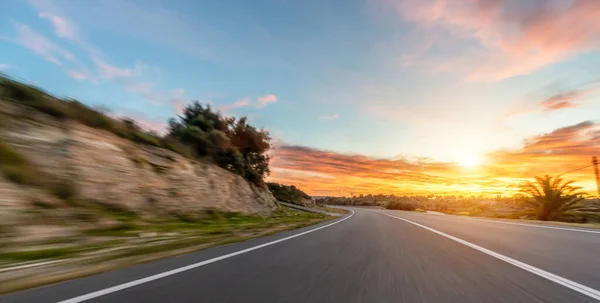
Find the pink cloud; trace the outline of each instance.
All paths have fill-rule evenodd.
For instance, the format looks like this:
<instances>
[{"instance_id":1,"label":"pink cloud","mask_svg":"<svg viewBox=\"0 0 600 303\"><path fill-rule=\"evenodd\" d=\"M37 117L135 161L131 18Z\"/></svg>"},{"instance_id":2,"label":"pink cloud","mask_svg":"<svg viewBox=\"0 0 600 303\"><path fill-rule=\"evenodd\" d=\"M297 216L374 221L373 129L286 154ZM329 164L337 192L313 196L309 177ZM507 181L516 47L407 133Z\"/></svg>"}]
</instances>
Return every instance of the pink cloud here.
<instances>
[{"instance_id":1,"label":"pink cloud","mask_svg":"<svg viewBox=\"0 0 600 303\"><path fill-rule=\"evenodd\" d=\"M569 91L571 92L561 93L557 94L541 102L541 104L545 109L547 111L555 111L563 109L574 108L578 106L578 104L573 102L573 101L581 98L587 94L587 91Z\"/></svg>"},{"instance_id":2,"label":"pink cloud","mask_svg":"<svg viewBox=\"0 0 600 303\"><path fill-rule=\"evenodd\" d=\"M339 118L339 116L336 112L336 114L328 115L323 115L318 118L321 120L334 120Z\"/></svg>"},{"instance_id":3,"label":"pink cloud","mask_svg":"<svg viewBox=\"0 0 600 303\"><path fill-rule=\"evenodd\" d=\"M81 80L80 81L88 79L90 77L85 73L72 70L68 70L67 73L69 76L77 80Z\"/></svg>"},{"instance_id":4,"label":"pink cloud","mask_svg":"<svg viewBox=\"0 0 600 303\"><path fill-rule=\"evenodd\" d=\"M93 60L96 65L100 70L100 73L103 78L111 79L116 78L128 78L140 75L142 70L143 66L142 64L138 63L132 68L122 68L109 64L102 60L94 56Z\"/></svg>"},{"instance_id":5,"label":"pink cloud","mask_svg":"<svg viewBox=\"0 0 600 303\"><path fill-rule=\"evenodd\" d=\"M537 0L528 1L510 0L402 0L393 2L404 19L417 24L419 35L412 35L416 37L447 37L442 33L449 33L456 39L477 41L484 53L464 52L471 62L467 79L473 81L496 81L515 76L528 74L543 67L569 58L581 53L600 50L600 0L583 0L561 1ZM428 57L428 51L434 43L425 46L426 51L420 50L404 56L419 61L423 56Z\"/></svg>"},{"instance_id":6,"label":"pink cloud","mask_svg":"<svg viewBox=\"0 0 600 303\"><path fill-rule=\"evenodd\" d=\"M52 14L47 12L40 12L39 15L40 17L49 21L53 24L54 29L57 36L68 39L73 40L77 40L77 32L74 26L70 22L63 18L57 15Z\"/></svg>"},{"instance_id":7,"label":"pink cloud","mask_svg":"<svg viewBox=\"0 0 600 303\"><path fill-rule=\"evenodd\" d=\"M171 100L170 101L171 107L172 107L176 114L180 115L183 114L186 104L187 103L183 100L179 99L173 99Z\"/></svg>"},{"instance_id":8,"label":"pink cloud","mask_svg":"<svg viewBox=\"0 0 600 303\"><path fill-rule=\"evenodd\" d=\"M250 100L247 98L245 98L228 105L222 106L219 109L224 112L227 112L234 109L244 107L249 105L250 104Z\"/></svg>"},{"instance_id":9,"label":"pink cloud","mask_svg":"<svg viewBox=\"0 0 600 303\"><path fill-rule=\"evenodd\" d=\"M167 123L150 120L142 119L135 119L135 120L143 129L156 132L160 135L164 135L167 131L168 127Z\"/></svg>"},{"instance_id":10,"label":"pink cloud","mask_svg":"<svg viewBox=\"0 0 600 303\"><path fill-rule=\"evenodd\" d=\"M257 99L257 107L264 107L272 103L276 103L278 100L277 96L276 96L272 94L267 94L269 95L262 96L258 98Z\"/></svg>"}]
</instances>

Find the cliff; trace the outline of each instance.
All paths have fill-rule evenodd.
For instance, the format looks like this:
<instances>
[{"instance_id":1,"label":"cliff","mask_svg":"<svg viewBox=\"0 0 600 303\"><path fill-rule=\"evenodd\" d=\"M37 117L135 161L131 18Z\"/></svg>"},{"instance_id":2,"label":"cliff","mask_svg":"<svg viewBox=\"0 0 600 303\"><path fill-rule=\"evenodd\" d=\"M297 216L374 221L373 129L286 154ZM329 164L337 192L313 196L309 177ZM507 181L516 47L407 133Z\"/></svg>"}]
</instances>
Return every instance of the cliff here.
<instances>
[{"instance_id":1,"label":"cliff","mask_svg":"<svg viewBox=\"0 0 600 303\"><path fill-rule=\"evenodd\" d=\"M275 199L266 187L260 187L250 183L243 178L214 165L186 158L176 153L164 149L138 144L103 130L91 128L71 120L61 120L22 105L0 99L0 143L22 156L26 160L31 171L23 177L15 176L16 182L0 172L0 216L4 225L20 221L32 203L54 208L61 205L83 204L111 206L132 211L143 216L152 217L166 214L192 216L197 213L210 209L251 214L256 213L267 213L276 208ZM20 180L27 177L33 180Z\"/></svg>"}]
</instances>

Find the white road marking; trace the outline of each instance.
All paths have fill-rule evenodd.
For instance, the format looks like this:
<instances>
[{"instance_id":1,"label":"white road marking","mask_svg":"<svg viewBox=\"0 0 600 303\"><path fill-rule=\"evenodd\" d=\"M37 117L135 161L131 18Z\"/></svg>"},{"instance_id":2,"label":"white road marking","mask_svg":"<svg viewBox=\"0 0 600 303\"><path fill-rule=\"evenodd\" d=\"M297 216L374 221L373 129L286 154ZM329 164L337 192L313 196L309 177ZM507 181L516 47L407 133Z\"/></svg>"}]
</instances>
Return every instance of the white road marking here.
<instances>
[{"instance_id":1,"label":"white road marking","mask_svg":"<svg viewBox=\"0 0 600 303\"><path fill-rule=\"evenodd\" d=\"M354 215L354 211L350 210L351 214L348 216L332 223L316 228L297 234L273 241L238 251L193 264L143 278L94 292L69 299L58 302L59 303L75 303L82 302L102 296L146 283L183 272L216 262L236 256L262 248L298 237L310 233L323 229L342 222L348 219Z\"/></svg>"},{"instance_id":2,"label":"white road marking","mask_svg":"<svg viewBox=\"0 0 600 303\"><path fill-rule=\"evenodd\" d=\"M463 218L461 219L467 220L493 223L511 225L524 226L549 229L569 231L582 232L587 233L600 234L600 230L579 229L575 228L570 228L554 226L543 225L537 224L533 224L514 222L498 221L494 220L490 220L471 218Z\"/></svg>"},{"instance_id":3,"label":"white road marking","mask_svg":"<svg viewBox=\"0 0 600 303\"><path fill-rule=\"evenodd\" d=\"M381 213L382 214L412 224L430 231L447 238L479 251L496 258L544 278L564 286L596 300L600 301L600 291L575 282L527 264L498 253L461 239L426 226L400 217L394 216L389 214Z\"/></svg>"}]
</instances>

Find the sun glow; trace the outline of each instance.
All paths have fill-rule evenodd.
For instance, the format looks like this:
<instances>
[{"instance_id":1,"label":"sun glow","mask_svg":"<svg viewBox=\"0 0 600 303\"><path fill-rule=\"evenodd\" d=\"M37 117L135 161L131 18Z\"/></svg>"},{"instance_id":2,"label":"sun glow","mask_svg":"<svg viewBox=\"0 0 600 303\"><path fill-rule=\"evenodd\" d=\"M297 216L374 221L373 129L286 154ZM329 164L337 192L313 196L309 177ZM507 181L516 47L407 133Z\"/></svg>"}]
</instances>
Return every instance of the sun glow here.
<instances>
[{"instance_id":1,"label":"sun glow","mask_svg":"<svg viewBox=\"0 0 600 303\"><path fill-rule=\"evenodd\" d=\"M461 157L461 158L457 160L457 163L462 166L468 168L473 168L478 166L482 164L483 160L483 158L478 155L468 154Z\"/></svg>"}]
</instances>

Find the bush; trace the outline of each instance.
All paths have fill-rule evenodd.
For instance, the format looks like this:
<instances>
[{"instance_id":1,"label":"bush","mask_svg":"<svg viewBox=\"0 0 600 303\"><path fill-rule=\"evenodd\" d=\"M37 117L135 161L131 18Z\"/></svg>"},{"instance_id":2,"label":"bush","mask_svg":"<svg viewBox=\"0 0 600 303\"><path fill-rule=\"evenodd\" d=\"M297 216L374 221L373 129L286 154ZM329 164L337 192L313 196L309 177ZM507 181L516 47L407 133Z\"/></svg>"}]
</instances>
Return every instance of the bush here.
<instances>
[{"instance_id":1,"label":"bush","mask_svg":"<svg viewBox=\"0 0 600 303\"><path fill-rule=\"evenodd\" d=\"M0 172L10 181L18 184L27 185L33 185L37 184L39 174L36 168L23 156L15 151L9 146L1 141L0 142Z\"/></svg>"},{"instance_id":2,"label":"bush","mask_svg":"<svg viewBox=\"0 0 600 303\"><path fill-rule=\"evenodd\" d=\"M302 200L311 199L309 195L294 186L295 185L288 186L276 183L266 183L269 189L277 200L280 201L287 202L300 205L303 205Z\"/></svg>"},{"instance_id":3,"label":"bush","mask_svg":"<svg viewBox=\"0 0 600 303\"><path fill-rule=\"evenodd\" d=\"M61 180L53 185L51 189L52 192L56 197L69 202L71 200L75 197L76 193L76 189L74 184L72 181L68 180Z\"/></svg>"},{"instance_id":4,"label":"bush","mask_svg":"<svg viewBox=\"0 0 600 303\"><path fill-rule=\"evenodd\" d=\"M384 206L388 209L400 210L407 211L415 211L420 207L417 203L405 201L394 201Z\"/></svg>"}]
</instances>

